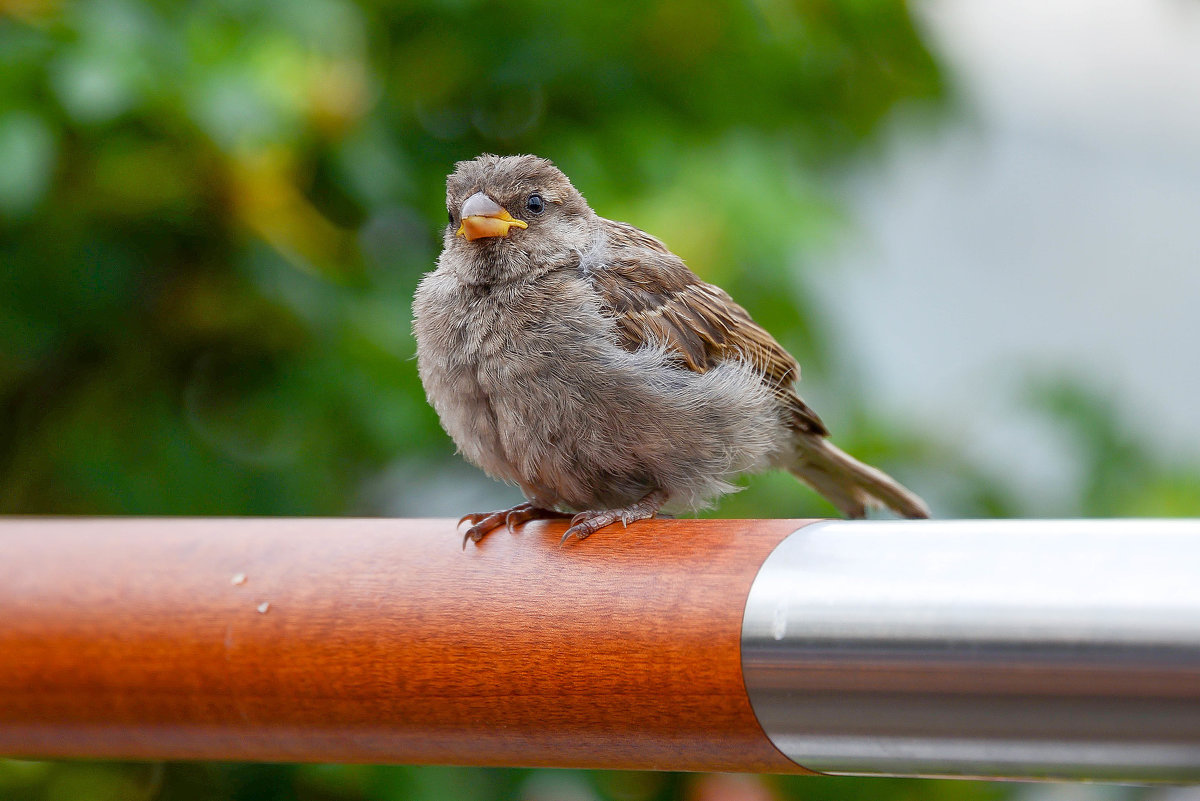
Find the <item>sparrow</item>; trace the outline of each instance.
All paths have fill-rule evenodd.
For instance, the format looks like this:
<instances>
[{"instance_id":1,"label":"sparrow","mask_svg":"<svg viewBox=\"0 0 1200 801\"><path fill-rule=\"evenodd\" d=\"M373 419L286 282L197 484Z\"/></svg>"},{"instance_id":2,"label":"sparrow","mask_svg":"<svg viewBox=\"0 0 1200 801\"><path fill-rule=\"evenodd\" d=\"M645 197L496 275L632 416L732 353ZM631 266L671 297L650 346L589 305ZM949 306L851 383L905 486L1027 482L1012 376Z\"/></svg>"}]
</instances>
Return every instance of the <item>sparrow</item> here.
<instances>
[{"instance_id":1,"label":"sparrow","mask_svg":"<svg viewBox=\"0 0 1200 801\"><path fill-rule=\"evenodd\" d=\"M724 290L699 278L663 242L631 225L599 217L563 173L548 160L531 155L501 156L486 154L457 164L447 180L444 246L434 270L423 276L413 305L418 371L428 398L462 455L494 478L518 485L527 501L512 508L468 515L463 545L503 525L511 529L529 520L572 517L562 541L584 538L618 520L625 525L666 512L698 509L736 488L731 482L742 473L783 468L830 500L848 518L863 518L868 507L881 506L907 518L928 518L926 503L886 474L851 457L830 442L827 427L794 390L801 371L797 361Z\"/></svg>"}]
</instances>

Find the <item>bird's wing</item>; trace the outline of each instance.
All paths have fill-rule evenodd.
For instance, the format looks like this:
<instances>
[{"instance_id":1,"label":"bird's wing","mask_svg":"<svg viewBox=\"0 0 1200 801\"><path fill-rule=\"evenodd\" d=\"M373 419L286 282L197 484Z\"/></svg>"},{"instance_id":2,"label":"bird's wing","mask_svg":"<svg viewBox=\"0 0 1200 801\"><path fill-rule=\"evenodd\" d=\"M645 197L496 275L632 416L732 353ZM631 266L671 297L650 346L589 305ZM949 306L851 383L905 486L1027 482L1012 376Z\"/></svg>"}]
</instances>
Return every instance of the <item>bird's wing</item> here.
<instances>
[{"instance_id":1,"label":"bird's wing","mask_svg":"<svg viewBox=\"0 0 1200 801\"><path fill-rule=\"evenodd\" d=\"M628 224L605 221L605 241L602 253L584 271L616 323L620 346L631 352L652 343L663 345L678 356L681 367L702 373L730 358L743 358L763 372L764 380L792 415L792 425L799 431L825 437L829 433L817 414L806 405L792 387L801 372L798 363L782 346L721 288L704 282L655 238Z\"/></svg>"}]
</instances>

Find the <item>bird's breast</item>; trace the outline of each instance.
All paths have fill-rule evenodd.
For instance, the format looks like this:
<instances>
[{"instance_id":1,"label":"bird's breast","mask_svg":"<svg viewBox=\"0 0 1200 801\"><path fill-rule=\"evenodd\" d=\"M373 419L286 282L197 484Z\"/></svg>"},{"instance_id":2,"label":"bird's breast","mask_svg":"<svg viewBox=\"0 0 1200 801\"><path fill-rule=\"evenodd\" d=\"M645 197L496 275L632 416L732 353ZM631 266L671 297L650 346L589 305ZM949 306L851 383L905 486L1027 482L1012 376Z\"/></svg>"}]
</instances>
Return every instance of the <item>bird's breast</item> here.
<instances>
[{"instance_id":1,"label":"bird's breast","mask_svg":"<svg viewBox=\"0 0 1200 801\"><path fill-rule=\"evenodd\" d=\"M429 286L423 283L414 305L418 366L425 389L445 428L465 456L497 478L528 483L531 466L529 455L562 438L556 427L564 417L562 404L576 394L565 383L572 373L562 368L578 357L576 328L566 323L572 315L560 292L556 302L551 288L526 285L494 288L485 293L450 282L431 280Z\"/></svg>"}]
</instances>

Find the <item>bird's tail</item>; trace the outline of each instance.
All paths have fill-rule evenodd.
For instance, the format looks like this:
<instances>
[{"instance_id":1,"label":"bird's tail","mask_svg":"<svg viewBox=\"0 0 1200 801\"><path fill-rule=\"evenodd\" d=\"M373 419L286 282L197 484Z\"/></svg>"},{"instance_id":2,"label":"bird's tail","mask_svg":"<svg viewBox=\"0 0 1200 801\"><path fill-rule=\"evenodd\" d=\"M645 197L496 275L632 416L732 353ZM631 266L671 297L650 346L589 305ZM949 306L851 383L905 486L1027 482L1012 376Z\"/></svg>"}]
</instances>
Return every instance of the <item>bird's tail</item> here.
<instances>
[{"instance_id":1,"label":"bird's tail","mask_svg":"<svg viewBox=\"0 0 1200 801\"><path fill-rule=\"evenodd\" d=\"M797 461L788 469L791 473L827 498L848 518L864 518L868 506L883 506L906 518L928 518L931 514L923 500L883 472L853 458L823 437L801 435L797 440Z\"/></svg>"}]
</instances>

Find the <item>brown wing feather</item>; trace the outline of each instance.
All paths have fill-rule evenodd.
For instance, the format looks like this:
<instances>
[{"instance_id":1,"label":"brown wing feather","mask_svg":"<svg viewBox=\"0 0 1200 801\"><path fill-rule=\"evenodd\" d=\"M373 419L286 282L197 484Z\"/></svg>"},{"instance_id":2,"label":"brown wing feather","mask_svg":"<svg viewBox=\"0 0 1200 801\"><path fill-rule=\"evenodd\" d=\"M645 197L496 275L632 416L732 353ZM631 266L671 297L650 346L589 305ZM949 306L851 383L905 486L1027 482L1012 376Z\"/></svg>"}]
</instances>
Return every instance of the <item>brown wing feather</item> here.
<instances>
[{"instance_id":1,"label":"brown wing feather","mask_svg":"<svg viewBox=\"0 0 1200 801\"><path fill-rule=\"evenodd\" d=\"M763 371L765 381L791 413L796 430L824 437L829 433L820 419L795 393L793 385L799 376L799 364L720 287L703 282L657 239L629 225L606 221L607 241L602 264L589 265L588 276L616 321L621 346L631 352L651 342L661 343L678 355L682 366L697 372L705 372L726 359L742 357Z\"/></svg>"}]
</instances>

